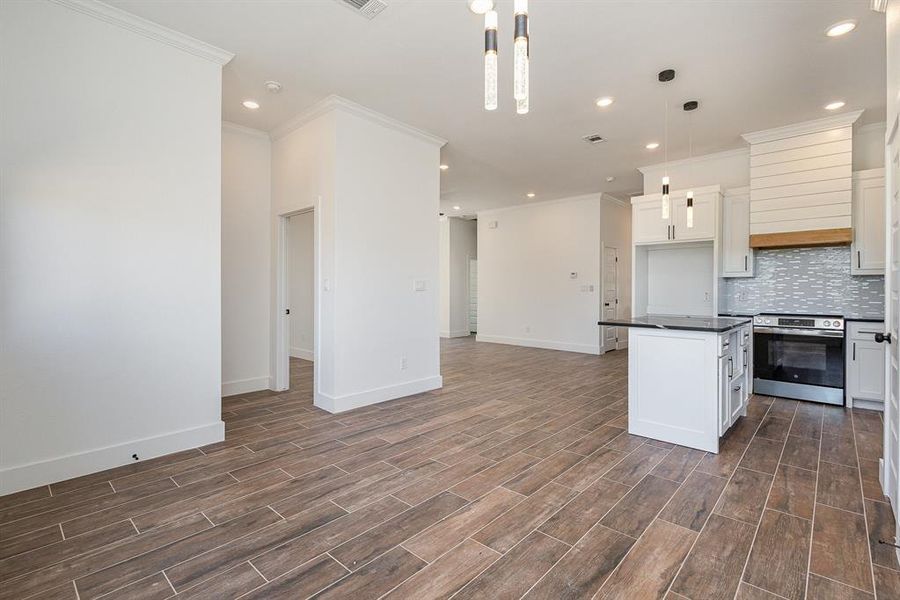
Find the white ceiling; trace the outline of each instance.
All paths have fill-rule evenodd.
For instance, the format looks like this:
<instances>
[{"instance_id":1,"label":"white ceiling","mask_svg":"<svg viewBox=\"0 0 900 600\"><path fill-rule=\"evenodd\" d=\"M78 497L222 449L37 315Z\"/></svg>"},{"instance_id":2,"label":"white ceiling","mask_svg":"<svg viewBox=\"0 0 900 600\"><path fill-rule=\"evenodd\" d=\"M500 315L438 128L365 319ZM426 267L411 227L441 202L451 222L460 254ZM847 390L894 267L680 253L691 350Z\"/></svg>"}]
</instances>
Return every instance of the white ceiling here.
<instances>
[{"instance_id":1,"label":"white ceiling","mask_svg":"<svg viewBox=\"0 0 900 600\"><path fill-rule=\"evenodd\" d=\"M679 110L683 100L699 99L701 108L694 113L694 155L741 147L740 133L826 116L822 106L835 98L847 101L846 110L867 109L859 123L883 122L885 105L885 15L869 11L869 0L697 0L691 1L533 0L529 3L531 43L530 114L516 115L511 91L512 0L500 0L500 109L484 112L482 72L483 18L469 12L466 0L387 0L388 8L370 22L334 0L109 0L112 4L237 54L224 71L223 118L268 131L334 93L449 140L442 157L451 168L442 174L442 209L460 204L462 212L526 202L525 192L535 191L537 201L600 191L623 197L642 188L636 167L663 161L663 147L652 153L643 147L650 141L663 141L663 102L668 93L674 109L670 118L670 160L687 156L687 117ZM822 32L831 23L850 18L860 21L856 31L841 38L827 38ZM678 70L677 80L665 86L656 82L656 73L667 66ZM266 93L263 83L273 78L285 86L279 95ZM596 97L614 95L616 102L603 111L594 105ZM596 132L608 142L593 147L579 138ZM253 113L241 107L242 99L255 98L263 106Z\"/></svg>"}]
</instances>

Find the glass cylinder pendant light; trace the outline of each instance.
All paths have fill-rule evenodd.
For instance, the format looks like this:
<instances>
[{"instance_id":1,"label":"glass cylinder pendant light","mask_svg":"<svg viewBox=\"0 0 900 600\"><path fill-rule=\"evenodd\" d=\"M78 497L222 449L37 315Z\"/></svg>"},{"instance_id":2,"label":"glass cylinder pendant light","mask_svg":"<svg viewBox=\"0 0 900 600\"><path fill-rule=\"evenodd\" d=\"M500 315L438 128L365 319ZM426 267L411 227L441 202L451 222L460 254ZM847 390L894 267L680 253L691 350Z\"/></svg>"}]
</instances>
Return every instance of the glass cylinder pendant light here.
<instances>
[{"instance_id":1,"label":"glass cylinder pendant light","mask_svg":"<svg viewBox=\"0 0 900 600\"><path fill-rule=\"evenodd\" d=\"M498 17L497 12L490 10L485 13L485 40L484 63L484 102L485 110L495 110L498 105L498 93L497 89L498 73L498 49L497 39Z\"/></svg>"},{"instance_id":2,"label":"glass cylinder pendant light","mask_svg":"<svg viewBox=\"0 0 900 600\"><path fill-rule=\"evenodd\" d=\"M664 126L664 174L662 178L661 211L661 218L667 221L670 217L670 180L668 174L668 100L667 97L665 103ZM675 73L674 69L666 69L658 73L658 81L661 83L668 83L675 79Z\"/></svg>"},{"instance_id":3,"label":"glass cylinder pendant light","mask_svg":"<svg viewBox=\"0 0 900 600\"><path fill-rule=\"evenodd\" d=\"M685 102L683 106L684 111L688 112L689 124L689 143L688 176L689 182L692 182L692 113L699 105L697 100ZM694 195L693 191L689 189L686 194L686 224L687 228L693 228L694 224L693 214L694 212Z\"/></svg>"},{"instance_id":4,"label":"glass cylinder pendant light","mask_svg":"<svg viewBox=\"0 0 900 600\"><path fill-rule=\"evenodd\" d=\"M514 97L517 102L517 113L522 114L528 113L529 75L529 45L527 0L514 0Z\"/></svg>"}]
</instances>

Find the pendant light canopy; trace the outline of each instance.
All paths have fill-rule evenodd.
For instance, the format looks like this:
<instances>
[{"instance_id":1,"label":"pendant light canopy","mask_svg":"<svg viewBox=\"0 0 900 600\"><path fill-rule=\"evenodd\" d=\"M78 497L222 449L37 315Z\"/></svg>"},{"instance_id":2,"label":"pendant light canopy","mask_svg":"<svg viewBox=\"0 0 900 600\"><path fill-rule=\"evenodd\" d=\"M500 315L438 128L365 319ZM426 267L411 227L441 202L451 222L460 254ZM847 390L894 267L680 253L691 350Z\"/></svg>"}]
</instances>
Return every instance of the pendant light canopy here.
<instances>
[{"instance_id":1,"label":"pendant light canopy","mask_svg":"<svg viewBox=\"0 0 900 600\"><path fill-rule=\"evenodd\" d=\"M497 39L498 17L497 13L492 10L488 10L485 14L484 27L485 25L484 76L485 96L484 101L486 110L495 110L498 105L498 93L497 89L498 71L498 48Z\"/></svg>"},{"instance_id":2,"label":"pendant light canopy","mask_svg":"<svg viewBox=\"0 0 900 600\"><path fill-rule=\"evenodd\" d=\"M514 97L517 102L517 114L526 114L529 109L529 43L528 20L528 5L527 0L514 0Z\"/></svg>"},{"instance_id":3,"label":"pendant light canopy","mask_svg":"<svg viewBox=\"0 0 900 600\"><path fill-rule=\"evenodd\" d=\"M670 180L667 172L668 162L668 96L665 102L664 131L664 146L665 164L664 175L662 179L661 217L664 221L670 219L670 201L669 197L670 189ZM675 69L666 69L658 73L658 81L661 83L668 83L675 79Z\"/></svg>"}]
</instances>

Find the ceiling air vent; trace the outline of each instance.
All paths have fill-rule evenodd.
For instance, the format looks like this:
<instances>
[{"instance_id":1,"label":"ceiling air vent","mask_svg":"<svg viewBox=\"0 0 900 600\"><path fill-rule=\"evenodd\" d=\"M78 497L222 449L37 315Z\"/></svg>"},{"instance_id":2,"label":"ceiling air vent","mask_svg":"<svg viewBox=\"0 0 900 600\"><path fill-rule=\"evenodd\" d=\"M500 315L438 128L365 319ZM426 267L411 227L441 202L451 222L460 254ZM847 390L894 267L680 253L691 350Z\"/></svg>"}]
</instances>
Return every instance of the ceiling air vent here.
<instances>
[{"instance_id":1,"label":"ceiling air vent","mask_svg":"<svg viewBox=\"0 0 900 600\"><path fill-rule=\"evenodd\" d=\"M382 0L337 0L341 3L368 19L372 19L383 11L388 5Z\"/></svg>"},{"instance_id":2,"label":"ceiling air vent","mask_svg":"<svg viewBox=\"0 0 900 600\"><path fill-rule=\"evenodd\" d=\"M603 137L597 134L592 134L583 137L582 139L587 142L591 144L597 144L602 143L606 141Z\"/></svg>"}]
</instances>

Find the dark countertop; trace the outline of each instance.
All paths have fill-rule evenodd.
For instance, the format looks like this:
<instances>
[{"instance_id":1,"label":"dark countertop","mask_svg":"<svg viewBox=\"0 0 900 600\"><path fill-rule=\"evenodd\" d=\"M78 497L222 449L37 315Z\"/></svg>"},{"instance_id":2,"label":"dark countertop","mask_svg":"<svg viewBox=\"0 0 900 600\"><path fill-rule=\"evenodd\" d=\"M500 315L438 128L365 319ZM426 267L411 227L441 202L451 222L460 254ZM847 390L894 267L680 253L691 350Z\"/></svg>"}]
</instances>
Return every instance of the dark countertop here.
<instances>
[{"instance_id":1,"label":"dark countertop","mask_svg":"<svg viewBox=\"0 0 900 600\"><path fill-rule=\"evenodd\" d=\"M674 330L703 331L721 333L752 322L750 318L713 317L691 316L642 316L625 319L618 319L602 320L597 323L604 326L633 327Z\"/></svg>"}]
</instances>

